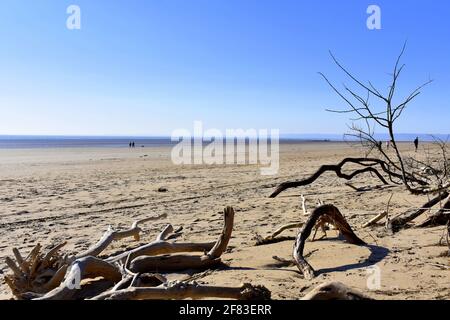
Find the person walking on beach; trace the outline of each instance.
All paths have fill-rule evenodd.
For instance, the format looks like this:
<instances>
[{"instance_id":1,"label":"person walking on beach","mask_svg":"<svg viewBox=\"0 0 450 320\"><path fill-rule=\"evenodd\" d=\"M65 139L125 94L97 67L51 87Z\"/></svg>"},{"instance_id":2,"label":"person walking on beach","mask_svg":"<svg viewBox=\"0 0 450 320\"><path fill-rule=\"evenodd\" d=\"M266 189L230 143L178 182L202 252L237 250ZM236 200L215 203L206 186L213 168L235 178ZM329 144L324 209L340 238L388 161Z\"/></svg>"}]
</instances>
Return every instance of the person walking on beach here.
<instances>
[{"instance_id":1,"label":"person walking on beach","mask_svg":"<svg viewBox=\"0 0 450 320\"><path fill-rule=\"evenodd\" d=\"M133 147L132 146L132 144L133 143L129 142L129 148Z\"/></svg>"},{"instance_id":2,"label":"person walking on beach","mask_svg":"<svg viewBox=\"0 0 450 320\"><path fill-rule=\"evenodd\" d=\"M414 141L415 151L416 153L418 149L419 139L417 136Z\"/></svg>"},{"instance_id":3,"label":"person walking on beach","mask_svg":"<svg viewBox=\"0 0 450 320\"><path fill-rule=\"evenodd\" d=\"M133 140L132 144L132 148L135 148L135 142Z\"/></svg>"}]
</instances>

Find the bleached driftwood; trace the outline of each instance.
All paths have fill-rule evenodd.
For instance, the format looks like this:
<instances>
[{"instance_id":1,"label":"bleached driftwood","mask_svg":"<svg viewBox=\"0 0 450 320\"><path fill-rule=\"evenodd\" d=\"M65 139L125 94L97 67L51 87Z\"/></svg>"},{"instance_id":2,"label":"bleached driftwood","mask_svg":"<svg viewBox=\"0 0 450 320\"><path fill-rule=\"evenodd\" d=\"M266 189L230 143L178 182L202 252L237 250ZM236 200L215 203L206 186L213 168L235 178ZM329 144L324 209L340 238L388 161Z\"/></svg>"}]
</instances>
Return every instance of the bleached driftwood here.
<instances>
[{"instance_id":1,"label":"bleached driftwood","mask_svg":"<svg viewBox=\"0 0 450 320\"><path fill-rule=\"evenodd\" d=\"M98 256L102 252L114 241L120 240L124 238L130 237L134 237L134 241L139 241L142 230L138 225L146 222L158 220L166 217L166 214L158 216L154 217L150 217L135 221L129 229L121 231L117 231L109 227L107 231L98 242L87 250L77 255L76 259L82 258L88 256ZM163 232L167 232L165 229Z\"/></svg>"},{"instance_id":2,"label":"bleached driftwood","mask_svg":"<svg viewBox=\"0 0 450 320\"><path fill-rule=\"evenodd\" d=\"M86 290L86 288L81 288L81 281L84 279L93 279L101 276L103 279L111 281L111 284L118 283L122 278L122 274L118 266L109 263L101 259L92 256L88 256L76 260L72 264L63 282L61 282L59 286L36 300L71 300L75 298L75 296L80 294L80 290Z\"/></svg>"},{"instance_id":3,"label":"bleached driftwood","mask_svg":"<svg viewBox=\"0 0 450 320\"><path fill-rule=\"evenodd\" d=\"M149 256L141 256L134 259L130 265L130 270L133 272L145 272L175 271L187 269L205 269L215 266L220 263L220 257L226 249L232 233L234 218L234 209L228 206L224 211L224 226L221 235L210 251L202 256L181 255Z\"/></svg>"},{"instance_id":4,"label":"bleached driftwood","mask_svg":"<svg viewBox=\"0 0 450 320\"><path fill-rule=\"evenodd\" d=\"M103 293L93 298L95 300L132 300L155 299L184 299L188 298L192 299L213 298L220 298L244 300L266 300L270 299L270 291L262 286L254 286L248 283L244 284L239 287L223 287L199 285L195 283L186 283L179 282L165 286L144 288L131 288Z\"/></svg>"},{"instance_id":5,"label":"bleached driftwood","mask_svg":"<svg viewBox=\"0 0 450 320\"><path fill-rule=\"evenodd\" d=\"M135 221L128 230L120 231L115 231L110 227L101 238L98 242L85 251L75 255L65 255L59 254L60 249L66 244L65 242L56 245L45 254L41 253L41 245L38 243L24 260L17 248L13 248L13 252L16 262L7 256L6 260L7 264L13 271L13 275L5 275L5 281L11 289L14 295L20 299L24 293L32 292L40 294L48 292L59 286L65 275L70 265L75 261L84 257L93 257L97 256L102 252L114 241L129 237L139 240L142 230L139 225L145 222L157 220L166 217L166 214L154 217L150 217ZM21 271L17 273L17 263Z\"/></svg>"},{"instance_id":6,"label":"bleached driftwood","mask_svg":"<svg viewBox=\"0 0 450 320\"><path fill-rule=\"evenodd\" d=\"M239 299L270 298L270 292L266 288L247 284L237 288L217 287L207 287L184 283L168 284L166 277L152 271L176 271L184 269L197 269L212 268L220 262L220 258L227 248L232 233L234 218L234 209L228 206L224 211L224 227L217 241L209 243L174 243L167 240L177 237L181 229L176 230L169 224L158 234L155 241L122 253L103 258L96 257L106 249L111 242L131 236L138 240L141 230L138 223L161 218L164 216L148 218L137 221L126 231L115 231L110 228L96 244L81 254L71 256L58 254L65 243L59 244L45 254L40 253L41 247L38 243L25 259L17 249L13 250L15 261L8 257L6 261L12 272L4 278L16 297L20 299L61 300L86 299L95 297L113 299L151 299L196 298L219 297ZM172 254L182 252L203 252L200 256L181 254ZM29 284L30 277L36 280Z\"/></svg>"},{"instance_id":7,"label":"bleached driftwood","mask_svg":"<svg viewBox=\"0 0 450 320\"><path fill-rule=\"evenodd\" d=\"M306 207L306 199L303 195L302 193L301 198L301 204L304 217L305 216L309 215L309 213Z\"/></svg>"},{"instance_id":8,"label":"bleached driftwood","mask_svg":"<svg viewBox=\"0 0 450 320\"><path fill-rule=\"evenodd\" d=\"M386 211L384 211L372 218L361 226L364 228L370 226L376 223L382 219L387 216L388 212Z\"/></svg>"},{"instance_id":9,"label":"bleached driftwood","mask_svg":"<svg viewBox=\"0 0 450 320\"><path fill-rule=\"evenodd\" d=\"M311 279L315 276L315 272L311 265L306 260L303 255L303 252L306 239L310 236L312 229L319 223L329 223L335 226L349 243L360 245L365 245L365 242L358 238L338 209L333 205L327 204L318 207L313 211L307 221L299 231L293 250L293 258L298 268L307 279Z\"/></svg>"},{"instance_id":10,"label":"bleached driftwood","mask_svg":"<svg viewBox=\"0 0 450 320\"><path fill-rule=\"evenodd\" d=\"M15 257L15 261L9 257L5 257L5 262L14 274L9 274L4 277L6 283L11 289L14 295L20 297L23 293L32 292L39 294L46 292L58 286L64 277L69 261L68 257L59 254L59 251L66 243L61 243L52 248L45 254L41 254L41 244L36 244L27 257L23 258L21 254L17 248L13 248L13 253Z\"/></svg>"},{"instance_id":11,"label":"bleached driftwood","mask_svg":"<svg viewBox=\"0 0 450 320\"><path fill-rule=\"evenodd\" d=\"M277 229L270 235L264 238L260 237L262 236L257 236L256 243L257 246L262 245L274 243L289 240L293 240L296 238L294 237L276 237L286 230L295 229L296 229L300 227L305 223L301 222L292 222L294 223L289 223L282 226Z\"/></svg>"}]
</instances>

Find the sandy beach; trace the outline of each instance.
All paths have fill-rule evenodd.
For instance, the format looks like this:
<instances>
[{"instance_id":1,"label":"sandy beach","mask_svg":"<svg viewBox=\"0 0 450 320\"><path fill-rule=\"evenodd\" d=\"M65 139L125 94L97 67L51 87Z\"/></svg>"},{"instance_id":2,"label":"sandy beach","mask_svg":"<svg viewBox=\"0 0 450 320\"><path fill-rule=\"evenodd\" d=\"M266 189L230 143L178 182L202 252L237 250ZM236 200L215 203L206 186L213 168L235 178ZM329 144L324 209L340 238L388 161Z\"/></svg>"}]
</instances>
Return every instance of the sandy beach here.
<instances>
[{"instance_id":1,"label":"sandy beach","mask_svg":"<svg viewBox=\"0 0 450 320\"><path fill-rule=\"evenodd\" d=\"M15 247L27 254L36 243L41 243L45 249L65 239L68 243L64 250L80 252L96 242L110 225L117 228L127 228L134 220L166 213L167 218L143 224L144 233L138 244L130 238L115 242L109 247L107 254L152 241L166 224L183 227L183 233L178 241L215 241L222 228L222 211L225 206L233 206L236 212L233 234L227 252L221 257L226 266L206 273L199 279L198 283L235 286L245 282L264 285L271 290L273 299L298 299L315 286L325 281L334 280L340 281L377 299L450 299L450 270L439 266L448 266L447 245L438 243L444 232L444 227L421 229L410 228L388 237L381 228L361 228L362 224L385 209L389 198L394 193L390 209L392 215L421 205L423 199L410 195L401 187L381 188L368 192L356 192L331 173L326 174L308 187L288 190L273 200L268 197L278 183L307 176L323 164L337 162L347 156L361 155L361 150L343 143L320 142L284 144L280 145L280 170L277 176L261 176L258 165L211 165L182 166L171 164L170 147L122 148L0 149L0 277L10 272L4 261L6 256L12 256L11 248ZM307 243L305 251L309 261L320 274L312 280L305 280L295 266L283 266L271 257L291 259L293 240L255 247L255 235L266 236L285 223L304 220L300 198L301 193L305 196L308 208L313 209L318 200L337 205L358 236L368 243L369 247L354 246L336 238L337 232L329 230L326 238ZM374 291L367 288L368 268L379 266L382 286ZM378 185L379 181L369 175L352 180L356 186ZM3 279L0 283L0 299L13 298ZM284 234L294 236L297 231L293 230ZM168 192L157 192L160 187L166 188Z\"/></svg>"}]
</instances>

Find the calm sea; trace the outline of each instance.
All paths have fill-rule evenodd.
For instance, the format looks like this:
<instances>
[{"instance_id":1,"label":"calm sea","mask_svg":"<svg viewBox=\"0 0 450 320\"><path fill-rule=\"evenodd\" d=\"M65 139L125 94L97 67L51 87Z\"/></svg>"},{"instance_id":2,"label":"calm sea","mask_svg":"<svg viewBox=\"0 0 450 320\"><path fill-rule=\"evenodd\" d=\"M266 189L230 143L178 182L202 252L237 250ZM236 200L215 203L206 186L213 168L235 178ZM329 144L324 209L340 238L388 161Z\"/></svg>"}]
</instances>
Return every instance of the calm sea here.
<instances>
[{"instance_id":1,"label":"calm sea","mask_svg":"<svg viewBox=\"0 0 450 320\"><path fill-rule=\"evenodd\" d=\"M162 147L175 145L178 142L172 142L170 137L102 137L72 136L12 136L0 135L0 149L18 149L43 148L128 148L130 142L134 142L136 147ZM343 142L343 135L306 134L301 135L288 135L280 137L280 143L298 143L321 142ZM423 141L432 141L431 135L415 134L400 134L397 138L398 141L413 141L417 135ZM438 135L441 139L446 140L449 135ZM388 137L379 136L380 141L384 141Z\"/></svg>"},{"instance_id":2,"label":"calm sea","mask_svg":"<svg viewBox=\"0 0 450 320\"><path fill-rule=\"evenodd\" d=\"M86 148L90 147L95 148L128 148L130 142L134 142L136 147L154 147L169 146L175 144L167 137L152 137L148 138L138 137L66 137L61 136L59 137L54 136L50 137L42 136L0 136L0 149L12 149L45 148Z\"/></svg>"}]
</instances>

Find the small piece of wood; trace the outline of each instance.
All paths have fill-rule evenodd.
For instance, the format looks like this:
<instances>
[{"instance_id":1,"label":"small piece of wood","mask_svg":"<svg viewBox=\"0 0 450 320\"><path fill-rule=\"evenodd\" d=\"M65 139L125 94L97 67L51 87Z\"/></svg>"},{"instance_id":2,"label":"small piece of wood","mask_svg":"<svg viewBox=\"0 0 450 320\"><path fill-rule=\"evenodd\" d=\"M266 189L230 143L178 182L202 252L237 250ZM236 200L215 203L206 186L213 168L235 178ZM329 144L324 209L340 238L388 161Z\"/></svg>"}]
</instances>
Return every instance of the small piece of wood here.
<instances>
[{"instance_id":1,"label":"small piece of wood","mask_svg":"<svg viewBox=\"0 0 450 320\"><path fill-rule=\"evenodd\" d=\"M46 268L47 267L50 260L61 248L65 246L67 242L62 242L54 247L49 251L45 254L41 262L41 266L42 268Z\"/></svg>"},{"instance_id":2,"label":"small piece of wood","mask_svg":"<svg viewBox=\"0 0 450 320\"><path fill-rule=\"evenodd\" d=\"M301 198L301 202L302 202L301 204L304 217L305 216L309 215L309 213L306 208L306 200L304 196L303 195L302 193Z\"/></svg>"},{"instance_id":3,"label":"small piece of wood","mask_svg":"<svg viewBox=\"0 0 450 320\"><path fill-rule=\"evenodd\" d=\"M8 266L13 272L16 277L21 277L23 273L22 272L15 262L9 257L6 257L5 260L5 262Z\"/></svg>"},{"instance_id":4,"label":"small piece of wood","mask_svg":"<svg viewBox=\"0 0 450 320\"><path fill-rule=\"evenodd\" d=\"M13 253L19 266L24 273L28 273L29 271L29 266L26 260L24 260L19 251L17 248L13 248Z\"/></svg>"},{"instance_id":5,"label":"small piece of wood","mask_svg":"<svg viewBox=\"0 0 450 320\"><path fill-rule=\"evenodd\" d=\"M388 212L386 211L384 211L372 218L361 226L364 228L370 226L376 223L382 219L387 216Z\"/></svg>"},{"instance_id":6,"label":"small piece of wood","mask_svg":"<svg viewBox=\"0 0 450 320\"><path fill-rule=\"evenodd\" d=\"M273 239L284 231L286 230L298 228L302 227L304 224L304 222L294 222L292 223L286 224L280 227L276 230L274 232L272 235L267 237L267 239Z\"/></svg>"},{"instance_id":7,"label":"small piece of wood","mask_svg":"<svg viewBox=\"0 0 450 320\"><path fill-rule=\"evenodd\" d=\"M268 237L262 238L261 236L257 235L256 242L256 246L274 243L289 240L295 240L295 237L281 237L277 238L277 236L286 230L299 228L305 223L301 222L292 222L294 223L289 223L282 226L275 230L272 235L266 236Z\"/></svg>"},{"instance_id":8,"label":"small piece of wood","mask_svg":"<svg viewBox=\"0 0 450 320\"><path fill-rule=\"evenodd\" d=\"M157 237L156 240L158 241L162 241L167 239L167 238L174 230L173 226L170 224L168 224Z\"/></svg>"}]
</instances>

